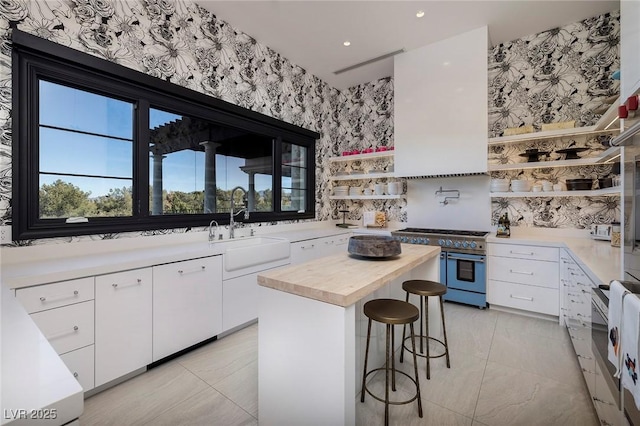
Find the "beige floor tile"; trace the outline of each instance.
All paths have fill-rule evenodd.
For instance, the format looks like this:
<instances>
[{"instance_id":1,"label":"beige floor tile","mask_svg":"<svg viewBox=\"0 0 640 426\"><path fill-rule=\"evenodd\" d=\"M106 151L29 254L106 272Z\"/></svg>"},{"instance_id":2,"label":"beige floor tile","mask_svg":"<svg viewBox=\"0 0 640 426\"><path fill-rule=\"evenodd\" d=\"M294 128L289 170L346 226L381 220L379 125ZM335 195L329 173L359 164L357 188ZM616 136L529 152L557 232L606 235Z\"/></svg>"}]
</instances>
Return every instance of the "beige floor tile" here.
<instances>
[{"instance_id":1,"label":"beige floor tile","mask_svg":"<svg viewBox=\"0 0 640 426\"><path fill-rule=\"evenodd\" d=\"M483 379L474 419L489 426L514 425L541 426L558 425L594 426L598 424L590 399L584 392L576 391L575 387L538 375L530 373L520 369L502 365L489 361Z\"/></svg>"},{"instance_id":2,"label":"beige floor tile","mask_svg":"<svg viewBox=\"0 0 640 426\"><path fill-rule=\"evenodd\" d=\"M488 359L492 339L495 331L496 323L499 313L495 311L487 310L483 310L473 307L460 305L452 303L445 303L445 317L450 354L452 360L457 359L464 360L469 356L473 356L484 359Z\"/></svg>"},{"instance_id":3,"label":"beige floor tile","mask_svg":"<svg viewBox=\"0 0 640 426\"><path fill-rule=\"evenodd\" d=\"M504 312L500 312L496 324L496 333L502 333L506 330L515 330L523 334L530 335L534 335L568 342L569 338L566 327L560 325L557 320L549 320L531 317Z\"/></svg>"},{"instance_id":4,"label":"beige floor tile","mask_svg":"<svg viewBox=\"0 0 640 426\"><path fill-rule=\"evenodd\" d=\"M503 328L500 333L496 332L492 343L489 361L523 370L531 373L540 375L581 389L584 385L578 362L570 342L566 340L552 339L528 333L516 328Z\"/></svg>"},{"instance_id":5,"label":"beige floor tile","mask_svg":"<svg viewBox=\"0 0 640 426\"><path fill-rule=\"evenodd\" d=\"M211 343L179 358L178 362L190 371L212 386L237 371L258 360L257 353L258 344L257 331L257 324L255 324Z\"/></svg>"},{"instance_id":6,"label":"beige floor tile","mask_svg":"<svg viewBox=\"0 0 640 426\"><path fill-rule=\"evenodd\" d=\"M85 410L80 419L81 425L132 425L143 424L148 420L172 408L207 388L207 384L176 362L172 361L133 378L117 386L104 391L85 400Z\"/></svg>"},{"instance_id":7,"label":"beige floor tile","mask_svg":"<svg viewBox=\"0 0 640 426\"><path fill-rule=\"evenodd\" d=\"M258 362L254 361L247 366L233 373L215 384L215 389L217 390L253 416L258 418Z\"/></svg>"},{"instance_id":8,"label":"beige floor tile","mask_svg":"<svg viewBox=\"0 0 640 426\"><path fill-rule=\"evenodd\" d=\"M207 388L199 393L167 410L157 417L148 422L149 425L160 426L200 426L204 425L211 426L254 426L258 424L257 419L220 393L211 388Z\"/></svg>"},{"instance_id":9,"label":"beige floor tile","mask_svg":"<svg viewBox=\"0 0 640 426\"><path fill-rule=\"evenodd\" d=\"M436 369L432 364L430 380L426 380L424 367L425 361L419 360L421 387L423 400L432 402L450 410L471 418L474 413L486 364L486 360L471 356L465 358L458 356L449 370L443 363Z\"/></svg>"},{"instance_id":10,"label":"beige floor tile","mask_svg":"<svg viewBox=\"0 0 640 426\"><path fill-rule=\"evenodd\" d=\"M423 401L423 417L419 418L417 404L414 402L404 405L391 405L389 409L389 424L401 426L435 425L442 426L471 426L472 419L459 414L433 403L427 401ZM368 396L363 404L358 397L356 404L356 425L368 426L375 425L382 425L384 421L384 403L376 400ZM398 391L405 399L407 395L402 391Z\"/></svg>"}]
</instances>

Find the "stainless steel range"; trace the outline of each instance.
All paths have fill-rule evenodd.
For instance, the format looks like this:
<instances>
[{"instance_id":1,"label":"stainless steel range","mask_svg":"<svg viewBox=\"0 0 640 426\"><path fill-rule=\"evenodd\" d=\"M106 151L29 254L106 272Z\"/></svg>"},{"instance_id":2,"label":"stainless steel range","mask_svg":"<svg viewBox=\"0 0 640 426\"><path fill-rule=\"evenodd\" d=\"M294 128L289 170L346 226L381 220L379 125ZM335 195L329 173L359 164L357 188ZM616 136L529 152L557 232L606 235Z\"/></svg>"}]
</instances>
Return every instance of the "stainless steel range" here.
<instances>
[{"instance_id":1,"label":"stainless steel range","mask_svg":"<svg viewBox=\"0 0 640 426\"><path fill-rule=\"evenodd\" d=\"M443 297L447 300L477 306L481 308L486 308L486 238L489 232L481 231L464 231L441 229L407 228L392 232L392 236L397 240L403 243L440 246L442 251L440 258L440 281L448 287L447 294Z\"/></svg>"}]
</instances>

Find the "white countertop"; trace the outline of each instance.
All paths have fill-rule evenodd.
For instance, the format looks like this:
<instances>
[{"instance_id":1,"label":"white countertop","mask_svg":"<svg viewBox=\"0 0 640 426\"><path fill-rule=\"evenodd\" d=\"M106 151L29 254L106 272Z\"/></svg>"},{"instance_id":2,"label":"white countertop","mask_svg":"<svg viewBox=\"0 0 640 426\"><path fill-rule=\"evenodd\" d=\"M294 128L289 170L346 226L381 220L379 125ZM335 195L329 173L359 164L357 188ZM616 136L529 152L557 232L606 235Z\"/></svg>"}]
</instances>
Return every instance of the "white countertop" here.
<instances>
[{"instance_id":1,"label":"white countertop","mask_svg":"<svg viewBox=\"0 0 640 426\"><path fill-rule=\"evenodd\" d=\"M21 305L6 286L0 285L1 299L0 329L1 337L1 365L0 424L23 425L58 425L67 423L79 417L84 410L83 392L82 388ZM31 414L50 415L55 418L47 420L35 420L28 418L20 418Z\"/></svg>"},{"instance_id":2,"label":"white countertop","mask_svg":"<svg viewBox=\"0 0 640 426\"><path fill-rule=\"evenodd\" d=\"M131 239L127 239L58 245L10 248L3 248L3 253L8 253L15 262L7 261L8 255L2 259L2 282L11 288L18 288L103 274L210 256L221 255L223 251L222 244L211 243L207 241L208 235L204 231L199 233ZM280 230L278 226L259 230L258 236L265 236L282 238L295 242L316 238L346 234L355 230L336 227L333 223L326 222L321 225L315 224L306 228ZM60 251L66 251L66 256L60 256ZM52 252L49 259L46 255L47 251Z\"/></svg>"},{"instance_id":3,"label":"white countertop","mask_svg":"<svg viewBox=\"0 0 640 426\"><path fill-rule=\"evenodd\" d=\"M595 240L590 238L564 234L559 231L553 236L549 231L537 232L533 230L521 230L513 228L511 238L498 238L494 234L490 234L487 239L487 243L542 245L568 249L573 255L574 260L584 267L593 280L603 284L607 284L612 280L622 278L622 263L623 249L619 247L612 247L609 241Z\"/></svg>"}]
</instances>

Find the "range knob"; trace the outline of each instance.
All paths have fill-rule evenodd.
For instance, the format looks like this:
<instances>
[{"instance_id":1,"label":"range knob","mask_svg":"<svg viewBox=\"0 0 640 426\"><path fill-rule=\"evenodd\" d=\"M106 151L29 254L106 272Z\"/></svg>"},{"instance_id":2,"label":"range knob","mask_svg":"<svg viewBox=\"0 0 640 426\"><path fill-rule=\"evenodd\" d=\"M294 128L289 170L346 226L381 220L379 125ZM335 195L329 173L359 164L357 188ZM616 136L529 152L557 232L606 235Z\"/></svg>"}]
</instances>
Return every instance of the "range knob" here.
<instances>
[{"instance_id":1,"label":"range knob","mask_svg":"<svg viewBox=\"0 0 640 426\"><path fill-rule=\"evenodd\" d=\"M417 239L415 238L411 238L411 241L409 241L413 244L416 244L417 243Z\"/></svg>"},{"instance_id":2,"label":"range knob","mask_svg":"<svg viewBox=\"0 0 640 426\"><path fill-rule=\"evenodd\" d=\"M426 244L425 238L418 238L418 243L421 244Z\"/></svg>"},{"instance_id":3,"label":"range knob","mask_svg":"<svg viewBox=\"0 0 640 426\"><path fill-rule=\"evenodd\" d=\"M403 236L401 238L401 242L404 243L408 242L407 241L407 237Z\"/></svg>"},{"instance_id":4,"label":"range knob","mask_svg":"<svg viewBox=\"0 0 640 426\"><path fill-rule=\"evenodd\" d=\"M477 247L477 243L474 241L472 241L469 245L471 249L475 249Z\"/></svg>"},{"instance_id":5,"label":"range knob","mask_svg":"<svg viewBox=\"0 0 640 426\"><path fill-rule=\"evenodd\" d=\"M469 242L465 240L462 245L464 249L465 248L468 248L469 246Z\"/></svg>"},{"instance_id":6,"label":"range knob","mask_svg":"<svg viewBox=\"0 0 640 426\"><path fill-rule=\"evenodd\" d=\"M456 248L460 248L461 246L461 242L459 241L455 241L454 243L454 247Z\"/></svg>"},{"instance_id":7,"label":"range knob","mask_svg":"<svg viewBox=\"0 0 640 426\"><path fill-rule=\"evenodd\" d=\"M429 238L424 238L424 244L428 245L430 242Z\"/></svg>"},{"instance_id":8,"label":"range knob","mask_svg":"<svg viewBox=\"0 0 640 426\"><path fill-rule=\"evenodd\" d=\"M445 244L445 240L443 239L438 239L438 243L440 246L444 246Z\"/></svg>"},{"instance_id":9,"label":"range knob","mask_svg":"<svg viewBox=\"0 0 640 426\"><path fill-rule=\"evenodd\" d=\"M445 245L448 247L452 246L453 243L452 240L449 239L448 241L447 239Z\"/></svg>"}]
</instances>

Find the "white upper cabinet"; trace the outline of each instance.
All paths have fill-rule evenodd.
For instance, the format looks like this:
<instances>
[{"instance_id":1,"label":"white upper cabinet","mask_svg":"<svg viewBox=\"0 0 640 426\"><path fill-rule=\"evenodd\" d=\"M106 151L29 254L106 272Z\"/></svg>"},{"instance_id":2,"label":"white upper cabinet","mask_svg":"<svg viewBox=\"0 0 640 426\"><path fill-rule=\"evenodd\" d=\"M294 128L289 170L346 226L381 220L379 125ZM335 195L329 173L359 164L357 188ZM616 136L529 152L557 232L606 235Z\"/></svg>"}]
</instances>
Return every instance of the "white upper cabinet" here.
<instances>
[{"instance_id":1,"label":"white upper cabinet","mask_svg":"<svg viewBox=\"0 0 640 426\"><path fill-rule=\"evenodd\" d=\"M620 100L622 104L630 96L640 88L640 1L635 1L624 0L620 2L621 18L621 77L621 95Z\"/></svg>"},{"instance_id":2,"label":"white upper cabinet","mask_svg":"<svg viewBox=\"0 0 640 426\"><path fill-rule=\"evenodd\" d=\"M462 173L487 173L486 154L487 150L488 106L488 31L486 26L478 29L395 56L394 61L394 122L395 174L402 177L442 175Z\"/></svg>"}]
</instances>

